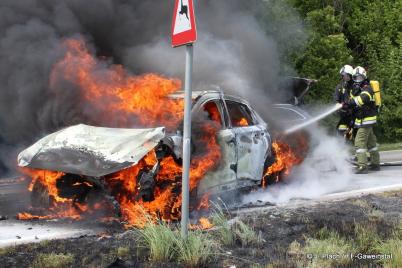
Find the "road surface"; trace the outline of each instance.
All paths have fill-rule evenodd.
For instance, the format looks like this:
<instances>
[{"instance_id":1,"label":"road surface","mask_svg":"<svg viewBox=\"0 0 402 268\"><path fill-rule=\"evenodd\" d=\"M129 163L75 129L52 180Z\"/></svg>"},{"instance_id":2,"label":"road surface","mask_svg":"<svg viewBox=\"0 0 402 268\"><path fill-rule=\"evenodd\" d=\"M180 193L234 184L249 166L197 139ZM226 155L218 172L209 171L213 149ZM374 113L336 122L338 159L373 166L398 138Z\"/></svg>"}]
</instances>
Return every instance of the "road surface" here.
<instances>
[{"instance_id":1,"label":"road surface","mask_svg":"<svg viewBox=\"0 0 402 268\"><path fill-rule=\"evenodd\" d=\"M29 205L29 193L27 189L28 182L24 182L17 178L14 179L0 180L0 218L6 216L8 220L0 220L0 247L20 243L37 242L45 239L71 237L96 234L104 231L99 227L90 227L77 224L73 224L67 225L63 223L40 221L29 221L27 222L15 220L16 211L23 211L27 209ZM372 173L365 175L354 175L348 184L338 189L330 189L313 198L314 201L320 200L336 199L382 191L402 189L402 166L384 166L381 171ZM398 162L402 163L402 150L395 151L381 152L381 156L382 162Z\"/></svg>"}]
</instances>

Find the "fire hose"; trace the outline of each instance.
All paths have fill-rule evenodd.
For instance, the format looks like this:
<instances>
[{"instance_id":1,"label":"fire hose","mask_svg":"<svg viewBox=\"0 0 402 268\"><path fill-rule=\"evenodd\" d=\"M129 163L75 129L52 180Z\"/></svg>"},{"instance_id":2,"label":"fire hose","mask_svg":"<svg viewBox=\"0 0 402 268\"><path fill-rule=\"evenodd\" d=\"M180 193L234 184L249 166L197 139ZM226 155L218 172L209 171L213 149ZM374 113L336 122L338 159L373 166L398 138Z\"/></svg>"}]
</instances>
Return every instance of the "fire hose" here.
<instances>
[{"instance_id":1,"label":"fire hose","mask_svg":"<svg viewBox=\"0 0 402 268\"><path fill-rule=\"evenodd\" d=\"M303 123L292 127L284 131L284 134L287 135L293 133L310 125L330 115L338 110L342 108L342 104L336 104L334 107L323 113L315 117L314 117Z\"/></svg>"}]
</instances>

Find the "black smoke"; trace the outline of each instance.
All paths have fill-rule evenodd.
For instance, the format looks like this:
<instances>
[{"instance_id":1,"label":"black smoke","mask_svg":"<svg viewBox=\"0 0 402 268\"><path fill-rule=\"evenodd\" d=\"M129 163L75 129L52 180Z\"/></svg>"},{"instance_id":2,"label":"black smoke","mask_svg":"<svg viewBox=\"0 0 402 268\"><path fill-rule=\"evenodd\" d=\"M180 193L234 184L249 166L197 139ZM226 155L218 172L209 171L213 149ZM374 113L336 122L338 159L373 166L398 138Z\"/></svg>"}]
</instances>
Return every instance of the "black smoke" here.
<instances>
[{"instance_id":1,"label":"black smoke","mask_svg":"<svg viewBox=\"0 0 402 268\"><path fill-rule=\"evenodd\" d=\"M112 63L121 64L132 73L156 72L171 77L184 78L184 48L171 49L170 42L171 21L174 1L158 0L58 0L1 0L0 6L0 174L7 167L14 167L17 152L44 135L62 127L78 123L89 123L95 120L82 112L86 105L79 98L76 88L72 85L64 85L59 88L49 89L49 76L55 63L63 57L65 51L61 45L66 38L83 38L98 56L107 57ZM266 1L248 0L204 0L196 2L198 41L195 46L194 87L203 87L210 84L220 85L225 91L243 95L262 110L269 104L270 97L268 92L275 87L279 78L280 56L275 38L267 35L255 16L261 9L269 7Z\"/></svg>"}]
</instances>

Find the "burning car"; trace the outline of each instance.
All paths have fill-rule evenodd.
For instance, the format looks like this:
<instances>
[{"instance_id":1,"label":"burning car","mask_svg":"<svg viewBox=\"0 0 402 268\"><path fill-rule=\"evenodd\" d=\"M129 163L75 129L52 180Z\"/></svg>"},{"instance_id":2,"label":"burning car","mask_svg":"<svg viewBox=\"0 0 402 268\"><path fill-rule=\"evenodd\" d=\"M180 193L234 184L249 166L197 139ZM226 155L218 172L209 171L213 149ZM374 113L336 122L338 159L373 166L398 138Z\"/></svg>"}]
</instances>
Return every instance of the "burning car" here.
<instances>
[{"instance_id":1,"label":"burning car","mask_svg":"<svg viewBox=\"0 0 402 268\"><path fill-rule=\"evenodd\" d=\"M129 225L143 225L147 215L167 221L180 219L181 191L181 179L182 127L184 100L180 80L166 78L156 74L136 76L127 73L123 68L94 58L82 40L68 39L65 44L66 54L54 65L50 78L50 89L73 85L84 105L83 111L91 110L90 117L99 125L111 127L96 127L81 124L65 128L43 138L19 154L18 161L21 171L31 178L32 206L39 210L33 210L34 214L26 212L18 215L19 219L68 217L76 219L100 213L107 218L112 209ZM266 124L252 107L243 99L223 94L219 89L193 93L192 158L190 168L190 190L193 210L208 207L208 197L266 185L271 179L278 180L280 174L289 172L291 166L302 161L286 144L272 140ZM135 125L141 128L126 128Z\"/></svg>"},{"instance_id":2,"label":"burning car","mask_svg":"<svg viewBox=\"0 0 402 268\"><path fill-rule=\"evenodd\" d=\"M126 129L95 127L81 124L60 130L43 138L19 154L18 159L19 166L30 169L30 174L34 179L31 187L33 205L49 207L49 197L72 200L72 206L84 205L93 191L102 192L117 210L121 210L122 193L115 190L125 191L130 190L130 194L124 194L125 202L153 203L167 188L176 198L170 198L170 205L162 204L166 214L178 213L181 184L182 131L180 127L174 132L167 133L164 127L140 129ZM210 153L209 164L190 169L190 188L193 201L198 200L193 206L199 205L206 196L219 195L239 190L244 190L261 185L266 171L275 161L271 146L272 140L266 124L257 113L245 100L235 96L225 95L219 91L193 92L192 116L194 121L192 154L196 158ZM123 172L130 178L124 182L132 186L126 187L110 187ZM168 96L173 99L181 99L185 96L181 91ZM208 138L203 146L196 146L197 141ZM202 135L197 137L198 128L201 129ZM49 180L53 180L53 189L49 185ZM205 131L210 131L209 135L205 135Z\"/></svg>"}]
</instances>

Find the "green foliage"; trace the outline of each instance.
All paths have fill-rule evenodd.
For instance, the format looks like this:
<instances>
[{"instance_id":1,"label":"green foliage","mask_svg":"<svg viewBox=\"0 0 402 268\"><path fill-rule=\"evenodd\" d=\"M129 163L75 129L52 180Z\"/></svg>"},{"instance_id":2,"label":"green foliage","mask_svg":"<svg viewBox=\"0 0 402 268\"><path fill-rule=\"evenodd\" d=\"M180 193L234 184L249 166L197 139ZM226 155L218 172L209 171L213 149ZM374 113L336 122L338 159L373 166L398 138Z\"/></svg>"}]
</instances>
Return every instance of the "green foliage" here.
<instances>
[{"instance_id":1,"label":"green foliage","mask_svg":"<svg viewBox=\"0 0 402 268\"><path fill-rule=\"evenodd\" d=\"M402 51L402 1L358 0L345 1L339 0L335 1L323 0L287 0L293 9L298 11L308 28L309 38L305 50L296 57L288 57L293 59L293 65L299 75L319 79L319 83L314 87L309 96L309 102L327 103L331 100L332 94L339 78L338 70L345 64L360 65L367 69L370 79L379 80L382 92L383 104L379 118L379 123L377 128L378 138L382 141L402 141L402 69L401 65ZM280 20L287 20L283 16Z\"/></svg>"}]
</instances>

